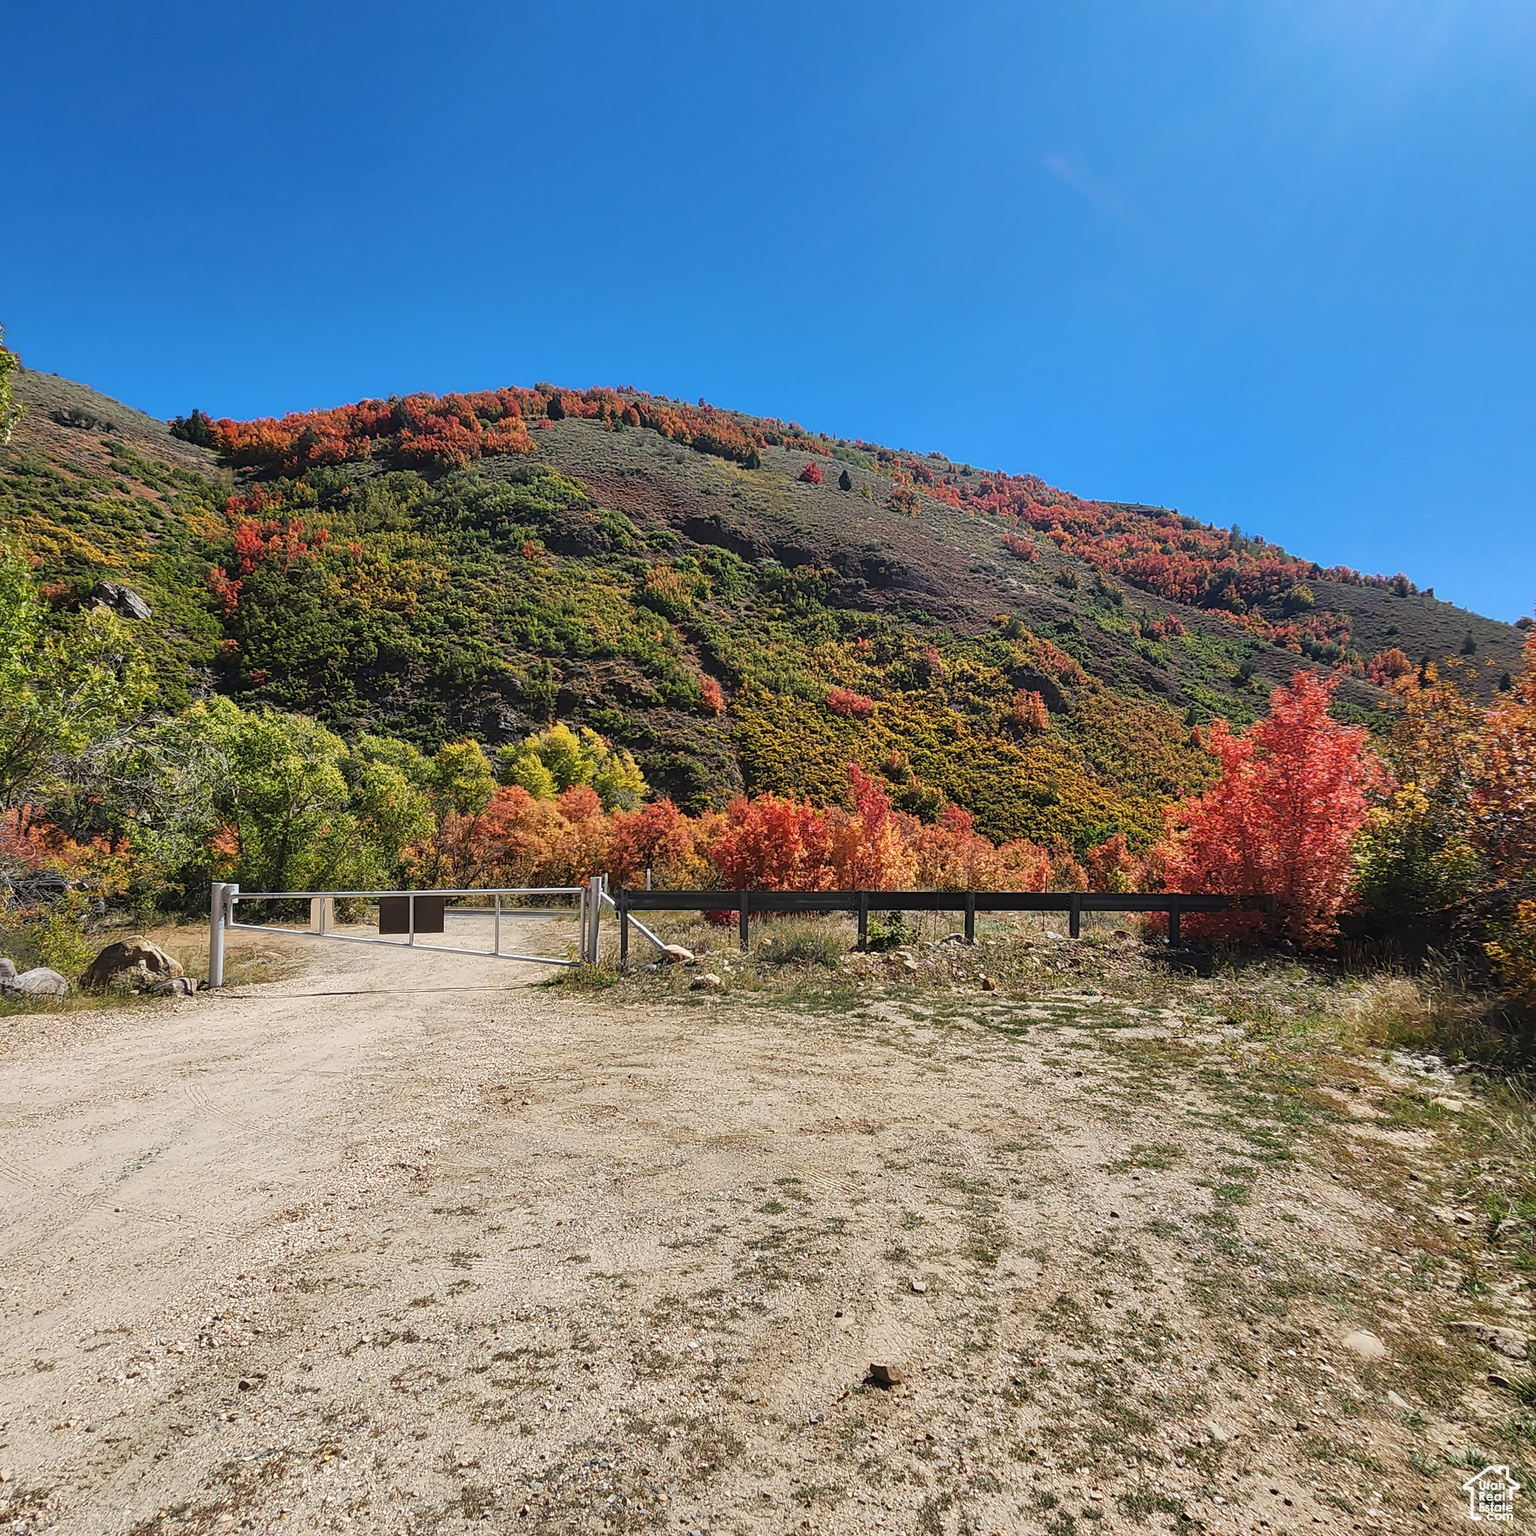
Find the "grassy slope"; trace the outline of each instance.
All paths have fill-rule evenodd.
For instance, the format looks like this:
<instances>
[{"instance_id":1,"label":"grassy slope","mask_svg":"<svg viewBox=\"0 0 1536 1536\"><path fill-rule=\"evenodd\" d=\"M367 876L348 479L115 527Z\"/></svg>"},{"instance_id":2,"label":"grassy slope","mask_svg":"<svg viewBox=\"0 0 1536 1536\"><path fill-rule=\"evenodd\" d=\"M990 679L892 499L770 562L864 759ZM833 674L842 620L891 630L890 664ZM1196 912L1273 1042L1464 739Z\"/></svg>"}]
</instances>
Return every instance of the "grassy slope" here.
<instances>
[{"instance_id":1,"label":"grassy slope","mask_svg":"<svg viewBox=\"0 0 1536 1536\"><path fill-rule=\"evenodd\" d=\"M156 612L147 629L168 705L215 686L242 700L311 710L345 731L376 723L430 745L464 730L492 743L514 738L550 715L591 724L635 749L650 780L696 809L742 787L837 797L850 756L877 768L895 750L996 835L1087 837L1117 826L1152 833L1160 801L1201 781L1204 760L1184 739L1183 713L1250 720L1297 660L1211 614L1097 580L1088 566L1047 546L1032 566L1008 557L996 523L924 498L911 518L886 509L892 486L863 455L850 455L851 491L799 481L808 454L774 447L755 471L677 445L652 432L569 418L535 434L533 458L492 459L454 475L391 473L375 463L313 472L269 512L332 530L331 554L254 574L234 615L222 615L206 584L211 564L235 568L222 499L240 484L207 453L171 438L163 424L65 380L27 372L19 387L31 410L0 463L0 511L64 595L113 573L142 591ZM1489 675L1517 664L1518 632L1426 598L1321 582L1319 604L1349 612L1366 651L1397 644L1415 658L1456 653L1470 630ZM1015 687L1041 690L1053 712L1045 735L1021 734L1005 720ZM822 702L834 683L881 701L871 721L838 718ZM1156 643L1137 638L1137 617L1180 616L1187 635ZM1369 719L1381 697L1367 683L1344 681L1340 710ZM733 703L718 719L699 696L704 676L720 680ZM1074 684L1061 653L1076 659L1090 680Z\"/></svg>"}]
</instances>

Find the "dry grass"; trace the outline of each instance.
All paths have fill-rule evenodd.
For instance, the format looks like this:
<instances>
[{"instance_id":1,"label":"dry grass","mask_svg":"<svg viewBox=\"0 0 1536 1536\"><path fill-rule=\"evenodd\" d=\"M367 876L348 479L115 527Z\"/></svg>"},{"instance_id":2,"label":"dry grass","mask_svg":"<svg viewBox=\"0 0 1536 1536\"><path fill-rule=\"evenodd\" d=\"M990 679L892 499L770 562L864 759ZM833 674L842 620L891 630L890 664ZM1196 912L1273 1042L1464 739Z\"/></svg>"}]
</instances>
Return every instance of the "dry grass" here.
<instances>
[{"instance_id":1,"label":"dry grass","mask_svg":"<svg viewBox=\"0 0 1536 1536\"><path fill-rule=\"evenodd\" d=\"M1404 1049L1435 1052L1453 1060L1497 1060L1508 1054L1508 1042L1489 1022L1498 1011L1498 999L1447 971L1431 969L1417 975L1389 971L1347 985L1338 1007L1339 1042L1345 1049Z\"/></svg>"}]
</instances>

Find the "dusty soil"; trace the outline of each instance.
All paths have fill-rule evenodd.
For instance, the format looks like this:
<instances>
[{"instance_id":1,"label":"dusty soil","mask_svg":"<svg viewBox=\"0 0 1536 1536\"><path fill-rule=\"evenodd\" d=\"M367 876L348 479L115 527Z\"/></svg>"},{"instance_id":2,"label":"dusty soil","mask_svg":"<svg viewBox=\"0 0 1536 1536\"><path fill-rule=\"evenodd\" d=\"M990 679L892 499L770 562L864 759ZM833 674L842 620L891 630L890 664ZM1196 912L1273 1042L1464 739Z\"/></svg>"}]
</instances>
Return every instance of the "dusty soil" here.
<instances>
[{"instance_id":1,"label":"dusty soil","mask_svg":"<svg viewBox=\"0 0 1536 1536\"><path fill-rule=\"evenodd\" d=\"M298 975L149 1009L35 1014L0 1023L1 1516L9 1529L93 1532L580 1530L976 1532L1454 1530L1467 1516L1459 1485L1506 1410L1483 1382L1501 1359L1444 1318L1521 1311L1515 1291L1469 1300L1433 1149L1470 1103L1458 1083L1398 1065L1295 1066L1200 1003L1165 1007L1048 978L1016 995L869 987L788 1002L730 992L657 1005L532 986L541 968L293 941ZM866 1380L877 1362L904 1377L893 1389Z\"/></svg>"}]
</instances>

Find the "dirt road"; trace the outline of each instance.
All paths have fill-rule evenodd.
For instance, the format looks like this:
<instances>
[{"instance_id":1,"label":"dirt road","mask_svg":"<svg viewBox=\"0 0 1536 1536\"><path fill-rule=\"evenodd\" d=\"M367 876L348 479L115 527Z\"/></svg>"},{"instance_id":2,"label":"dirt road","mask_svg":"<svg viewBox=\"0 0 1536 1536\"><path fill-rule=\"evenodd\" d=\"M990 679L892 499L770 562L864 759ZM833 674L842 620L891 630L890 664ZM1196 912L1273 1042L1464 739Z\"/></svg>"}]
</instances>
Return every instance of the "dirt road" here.
<instances>
[{"instance_id":1,"label":"dirt road","mask_svg":"<svg viewBox=\"0 0 1536 1536\"><path fill-rule=\"evenodd\" d=\"M1298 1091L1237 1080L1238 1046L1220 1022L1083 993L900 1002L817 1016L711 997L693 1008L615 1008L592 996L529 989L537 968L296 941L307 967L292 980L118 1014L37 1015L0 1050L0 1268L5 1324L0 1365L0 1528L88 1533L355 1530L1003 1531L1457 1529L1456 1479L1405 1477L1408 1452L1469 1433L1428 1409L1406 1424L1422 1304L1372 1290L1398 1211L1340 1170L1329 1127L1292 1112ZM865 1381L872 1362L895 1366L905 1379L890 1390Z\"/></svg>"}]
</instances>

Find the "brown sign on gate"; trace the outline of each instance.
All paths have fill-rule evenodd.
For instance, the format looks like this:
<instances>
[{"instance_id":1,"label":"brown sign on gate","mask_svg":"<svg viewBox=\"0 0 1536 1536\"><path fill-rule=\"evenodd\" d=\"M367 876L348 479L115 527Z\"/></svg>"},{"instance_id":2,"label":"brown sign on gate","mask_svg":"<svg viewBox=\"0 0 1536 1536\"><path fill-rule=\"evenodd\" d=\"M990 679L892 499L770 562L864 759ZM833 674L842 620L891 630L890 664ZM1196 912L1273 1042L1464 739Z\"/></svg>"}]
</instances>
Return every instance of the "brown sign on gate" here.
<instances>
[{"instance_id":1,"label":"brown sign on gate","mask_svg":"<svg viewBox=\"0 0 1536 1536\"><path fill-rule=\"evenodd\" d=\"M410 905L412 898L408 895L389 895L378 898L380 935L406 935L412 932ZM444 917L446 898L435 895L416 895L414 932L418 934L440 934L444 932Z\"/></svg>"}]
</instances>

